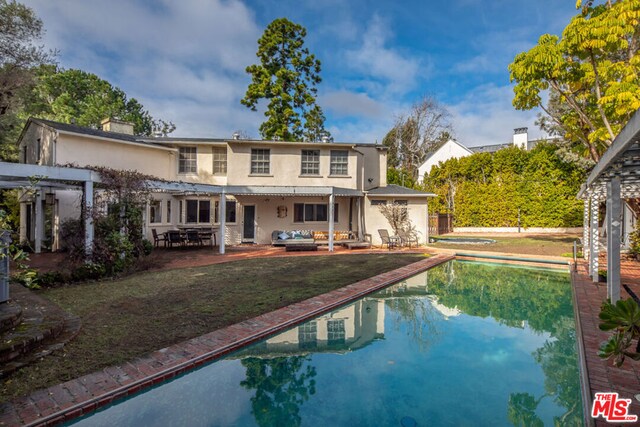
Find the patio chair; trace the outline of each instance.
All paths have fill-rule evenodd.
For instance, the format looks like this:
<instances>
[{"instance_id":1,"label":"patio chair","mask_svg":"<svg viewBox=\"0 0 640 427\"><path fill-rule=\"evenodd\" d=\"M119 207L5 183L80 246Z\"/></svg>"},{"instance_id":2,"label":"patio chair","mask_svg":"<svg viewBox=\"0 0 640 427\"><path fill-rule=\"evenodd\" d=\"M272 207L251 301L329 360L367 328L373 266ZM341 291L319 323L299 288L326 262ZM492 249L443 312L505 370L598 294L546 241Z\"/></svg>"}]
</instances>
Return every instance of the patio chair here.
<instances>
[{"instance_id":1,"label":"patio chair","mask_svg":"<svg viewBox=\"0 0 640 427\"><path fill-rule=\"evenodd\" d=\"M386 244L387 245L389 250L393 247L397 247L398 243L398 238L395 236L390 236L387 230L385 229L379 229L378 232L380 237L382 241L381 247L382 247Z\"/></svg>"},{"instance_id":2,"label":"patio chair","mask_svg":"<svg viewBox=\"0 0 640 427\"><path fill-rule=\"evenodd\" d=\"M195 244L199 245L199 246L203 244L203 242L199 234L198 230L193 229L191 230L187 230L186 233L186 243L195 245Z\"/></svg>"},{"instance_id":3,"label":"patio chair","mask_svg":"<svg viewBox=\"0 0 640 427\"><path fill-rule=\"evenodd\" d=\"M160 242L164 242L163 243L166 248L167 241L166 236L163 234L162 236L158 235L157 230L155 229L151 229L153 238L154 240L154 246L157 247L158 247Z\"/></svg>"},{"instance_id":4,"label":"patio chair","mask_svg":"<svg viewBox=\"0 0 640 427\"><path fill-rule=\"evenodd\" d=\"M413 243L415 243L416 247L419 246L419 240L416 234L409 231L401 230L402 231L398 231L398 235L403 246L407 245L410 249Z\"/></svg>"},{"instance_id":5,"label":"patio chair","mask_svg":"<svg viewBox=\"0 0 640 427\"><path fill-rule=\"evenodd\" d=\"M167 232L166 237L166 244L168 244L170 248L171 247L175 244L182 246L184 241L183 240L179 230L171 230Z\"/></svg>"}]
</instances>

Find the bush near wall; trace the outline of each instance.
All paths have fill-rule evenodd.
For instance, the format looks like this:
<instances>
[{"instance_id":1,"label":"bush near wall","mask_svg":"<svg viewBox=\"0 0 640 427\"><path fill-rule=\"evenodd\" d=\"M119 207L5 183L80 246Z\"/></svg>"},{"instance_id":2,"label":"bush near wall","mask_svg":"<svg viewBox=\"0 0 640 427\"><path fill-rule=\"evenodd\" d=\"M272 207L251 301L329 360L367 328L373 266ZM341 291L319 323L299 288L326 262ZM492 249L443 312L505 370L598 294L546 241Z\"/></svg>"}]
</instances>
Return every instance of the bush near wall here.
<instances>
[{"instance_id":1,"label":"bush near wall","mask_svg":"<svg viewBox=\"0 0 640 427\"><path fill-rule=\"evenodd\" d=\"M578 227L582 225L583 202L576 197L581 184L586 177L586 171L574 164L563 161L556 153L556 148L548 143L540 143L530 152L516 147L505 148L493 154L478 153L459 159L451 159L433 168L424 180L423 189L438 194L437 198L430 202L430 212L453 213L455 227L517 227L519 214L521 227Z\"/></svg>"}]
</instances>

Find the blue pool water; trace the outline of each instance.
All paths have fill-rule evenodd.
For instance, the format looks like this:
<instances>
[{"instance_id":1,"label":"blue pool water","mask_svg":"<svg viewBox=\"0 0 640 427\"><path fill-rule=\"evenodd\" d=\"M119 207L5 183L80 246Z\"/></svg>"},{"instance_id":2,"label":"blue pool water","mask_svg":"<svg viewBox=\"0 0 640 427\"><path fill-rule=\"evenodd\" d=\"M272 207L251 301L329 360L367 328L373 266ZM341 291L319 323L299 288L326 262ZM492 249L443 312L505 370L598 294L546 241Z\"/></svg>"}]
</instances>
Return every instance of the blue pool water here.
<instances>
[{"instance_id":1,"label":"blue pool water","mask_svg":"<svg viewBox=\"0 0 640 427\"><path fill-rule=\"evenodd\" d=\"M73 425L84 426L413 426L496 426L521 425L582 425L582 417L570 283L567 272L493 264L451 261L297 327L79 420Z\"/></svg>"}]
</instances>

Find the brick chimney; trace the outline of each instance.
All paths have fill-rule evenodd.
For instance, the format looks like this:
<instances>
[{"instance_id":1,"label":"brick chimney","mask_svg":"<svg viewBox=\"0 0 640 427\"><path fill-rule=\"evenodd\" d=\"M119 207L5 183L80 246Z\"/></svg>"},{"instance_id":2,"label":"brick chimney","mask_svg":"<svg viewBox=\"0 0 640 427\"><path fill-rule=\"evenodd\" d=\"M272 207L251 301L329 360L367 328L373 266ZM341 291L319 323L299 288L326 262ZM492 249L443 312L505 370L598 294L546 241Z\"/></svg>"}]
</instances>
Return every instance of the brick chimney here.
<instances>
[{"instance_id":1,"label":"brick chimney","mask_svg":"<svg viewBox=\"0 0 640 427\"><path fill-rule=\"evenodd\" d=\"M528 127L522 127L514 129L513 141L513 145L527 150L528 144Z\"/></svg>"},{"instance_id":2,"label":"brick chimney","mask_svg":"<svg viewBox=\"0 0 640 427\"><path fill-rule=\"evenodd\" d=\"M123 134L134 135L134 124L132 123L113 118L107 118L101 121L102 130L106 132L120 133Z\"/></svg>"}]
</instances>

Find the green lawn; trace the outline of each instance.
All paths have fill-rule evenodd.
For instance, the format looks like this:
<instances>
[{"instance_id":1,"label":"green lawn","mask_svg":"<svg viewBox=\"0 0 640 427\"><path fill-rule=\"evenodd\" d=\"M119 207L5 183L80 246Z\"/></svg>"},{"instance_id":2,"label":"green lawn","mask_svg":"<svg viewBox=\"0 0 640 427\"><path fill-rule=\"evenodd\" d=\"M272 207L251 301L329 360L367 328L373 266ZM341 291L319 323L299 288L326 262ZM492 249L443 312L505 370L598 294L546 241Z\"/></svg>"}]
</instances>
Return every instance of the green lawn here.
<instances>
[{"instance_id":1,"label":"green lawn","mask_svg":"<svg viewBox=\"0 0 640 427\"><path fill-rule=\"evenodd\" d=\"M425 258L424 254L359 254L347 255L251 259L207 266L136 274L120 280L83 284L42 291L41 295L53 301L66 310L81 317L83 326L80 334L61 351L15 373L4 381L0 397L2 401L27 394L37 389L65 381L182 341L347 285L414 262Z\"/></svg>"},{"instance_id":2,"label":"green lawn","mask_svg":"<svg viewBox=\"0 0 640 427\"><path fill-rule=\"evenodd\" d=\"M481 236L477 235L468 235L468 237L477 237L490 238L497 241L493 244L461 244L439 243L429 244L433 247L447 249L453 249L460 251L468 250L490 252L499 252L512 254L558 256L566 256L572 253L573 247L573 242L580 238L576 235L546 235L508 236L482 234ZM454 236L444 235L439 237L465 237L457 234Z\"/></svg>"}]
</instances>

